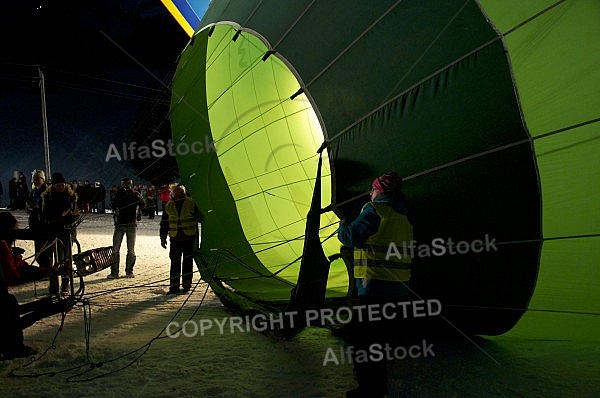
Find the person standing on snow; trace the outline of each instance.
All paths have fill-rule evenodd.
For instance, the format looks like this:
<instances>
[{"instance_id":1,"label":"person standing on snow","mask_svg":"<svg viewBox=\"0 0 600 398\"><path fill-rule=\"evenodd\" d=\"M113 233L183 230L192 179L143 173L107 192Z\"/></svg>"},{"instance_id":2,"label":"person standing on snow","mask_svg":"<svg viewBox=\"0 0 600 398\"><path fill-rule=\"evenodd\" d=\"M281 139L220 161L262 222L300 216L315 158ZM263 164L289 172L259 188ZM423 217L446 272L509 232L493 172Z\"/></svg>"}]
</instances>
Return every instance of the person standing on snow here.
<instances>
[{"instance_id":1,"label":"person standing on snow","mask_svg":"<svg viewBox=\"0 0 600 398\"><path fill-rule=\"evenodd\" d=\"M160 232L161 246L166 249L167 245L167 234L170 238L170 248L169 257L171 262L170 271L170 287L167 294L175 294L180 292L180 278L184 293L189 291L191 287L193 276L193 250L199 234L198 223L202 221L203 217L196 204L192 198L187 196L186 190L183 185L179 185L173 188L172 193L173 198L165 205L165 209L162 215L160 226Z\"/></svg>"},{"instance_id":2,"label":"person standing on snow","mask_svg":"<svg viewBox=\"0 0 600 398\"><path fill-rule=\"evenodd\" d=\"M56 229L62 229L69 225L73 225L80 217L80 213L77 207L77 196L65 179L62 173L53 173L50 187L43 192L42 197L42 208L41 217L45 228ZM55 251L57 256L54 266L59 267L63 264L68 252L64 246L65 242L52 245L45 253L51 253ZM49 290L52 295L58 293L58 277L53 275L50 279ZM68 290L69 284L69 278L64 275L62 277L61 291L65 294ZM46 266L47 257L42 257L50 255L44 253L38 260L44 259L39 266ZM74 229L72 231L72 240L76 240L76 233Z\"/></svg>"},{"instance_id":3,"label":"person standing on snow","mask_svg":"<svg viewBox=\"0 0 600 398\"><path fill-rule=\"evenodd\" d=\"M33 187L31 191L26 205L26 209L29 216L28 223L30 229L36 229L43 228L44 224L42 216L42 194L48 189L48 185L46 183L45 172L42 170L35 170L32 174L32 183ZM46 239L34 239L34 244L36 255L36 260L40 267L47 269L51 267L53 259L52 258L53 254L52 250L46 250L50 245L50 241Z\"/></svg>"},{"instance_id":4,"label":"person standing on snow","mask_svg":"<svg viewBox=\"0 0 600 398\"><path fill-rule=\"evenodd\" d=\"M106 277L109 279L119 279L120 249L124 235L126 236L127 250L125 271L128 278L134 278L133 270L136 258L135 249L137 227L137 223L141 218L141 209L144 205L144 201L140 194L133 189L133 180L130 178L123 178L120 187L116 192L112 200L111 207L113 211L114 220L113 251L116 261L111 267L111 273Z\"/></svg>"},{"instance_id":5,"label":"person standing on snow","mask_svg":"<svg viewBox=\"0 0 600 398\"><path fill-rule=\"evenodd\" d=\"M355 289L358 295L359 304L384 304L408 296L411 271L411 257L399 258L395 256L386 259L389 246L392 242L399 246L404 242L409 243L413 238L412 225L408 219L406 202L402 189L402 179L396 172L390 172L374 179L370 195L371 201L364 205L358 217L349 224L342 220L338 232L338 239L346 248L353 248L353 266ZM387 393L387 364L385 359L378 360L358 361L354 358L354 368L359 387L347 392L347 397L384 397ZM354 345L354 350L368 350L372 344L381 344L386 338L385 333L392 328L382 322L355 321L350 325L349 342Z\"/></svg>"}]
</instances>

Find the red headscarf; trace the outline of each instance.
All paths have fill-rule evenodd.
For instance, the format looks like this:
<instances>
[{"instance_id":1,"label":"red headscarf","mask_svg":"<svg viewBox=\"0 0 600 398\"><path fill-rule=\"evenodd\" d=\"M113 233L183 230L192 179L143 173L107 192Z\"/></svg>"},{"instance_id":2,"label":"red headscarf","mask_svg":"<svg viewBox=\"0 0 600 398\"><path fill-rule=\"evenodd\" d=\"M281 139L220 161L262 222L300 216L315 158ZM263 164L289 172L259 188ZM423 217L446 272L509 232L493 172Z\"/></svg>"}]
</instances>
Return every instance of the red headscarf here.
<instances>
[{"instance_id":1,"label":"red headscarf","mask_svg":"<svg viewBox=\"0 0 600 398\"><path fill-rule=\"evenodd\" d=\"M379 177L375 178L371 186L376 189L382 193L391 193L395 191L397 192L401 189L402 179L397 173L392 171L385 174Z\"/></svg>"}]
</instances>

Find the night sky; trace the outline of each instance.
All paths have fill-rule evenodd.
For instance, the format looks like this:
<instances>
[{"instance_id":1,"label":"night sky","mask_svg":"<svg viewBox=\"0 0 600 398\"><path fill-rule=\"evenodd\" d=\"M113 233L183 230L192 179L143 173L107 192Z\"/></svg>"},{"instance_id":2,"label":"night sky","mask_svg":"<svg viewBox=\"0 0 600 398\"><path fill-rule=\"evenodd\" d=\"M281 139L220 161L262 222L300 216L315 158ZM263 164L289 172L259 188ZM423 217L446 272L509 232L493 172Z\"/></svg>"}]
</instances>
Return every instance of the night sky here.
<instances>
[{"instance_id":1,"label":"night sky","mask_svg":"<svg viewBox=\"0 0 600 398\"><path fill-rule=\"evenodd\" d=\"M41 67L45 77L51 171L63 173L66 179L98 181L109 187L125 176L131 176L138 182L149 181L129 161L105 160L110 145L122 146L130 137L135 126L150 130L152 126L144 122L151 120L154 124L168 121L162 113L167 109L164 95L159 99L175 68L178 57L189 39L159 0L97 0L89 1L67 0L3 0L0 16L0 128L3 142L0 159L0 180L4 189L2 206L8 203L8 182L16 170L23 171L30 182L30 172L36 168L44 168L43 134L40 90L37 65Z\"/></svg>"}]
</instances>

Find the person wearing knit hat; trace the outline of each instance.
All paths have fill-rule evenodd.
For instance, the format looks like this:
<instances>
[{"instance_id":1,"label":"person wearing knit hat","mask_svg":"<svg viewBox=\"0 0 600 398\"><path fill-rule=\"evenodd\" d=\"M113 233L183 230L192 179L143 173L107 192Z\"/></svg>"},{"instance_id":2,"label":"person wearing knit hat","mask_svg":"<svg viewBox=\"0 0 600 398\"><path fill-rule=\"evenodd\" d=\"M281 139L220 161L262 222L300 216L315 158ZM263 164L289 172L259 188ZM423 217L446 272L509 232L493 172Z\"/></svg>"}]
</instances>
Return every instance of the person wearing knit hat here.
<instances>
[{"instance_id":1,"label":"person wearing knit hat","mask_svg":"<svg viewBox=\"0 0 600 398\"><path fill-rule=\"evenodd\" d=\"M48 187L45 181L45 174L43 170L34 170L32 173L32 190L29 194L26 205L26 209L29 216L29 228L35 228L39 226L41 222L41 213L42 195Z\"/></svg>"},{"instance_id":2,"label":"person wearing knit hat","mask_svg":"<svg viewBox=\"0 0 600 398\"><path fill-rule=\"evenodd\" d=\"M389 256L388 251L392 243L399 247L410 245L413 238L412 225L408 219L406 201L402 189L402 179L397 173L392 171L375 178L371 184L370 201L364 205L361 212L356 219L349 223L341 221L338 232L338 238L343 245L342 253L351 251L351 256L341 256L353 270L356 296L361 304L369 305L374 303L382 305L407 297L410 291L409 287L412 259L408 256ZM354 358L353 364L359 387L348 392L347 396L364 397L384 397L387 393L387 363L385 357L381 360L358 360ZM385 334L387 330L396 330L385 322L393 322L386 317L386 321L374 322L354 320L349 330L349 344L354 346L354 354L363 350L367 353L372 344L384 344L390 338ZM404 319L401 313L394 317L398 319Z\"/></svg>"},{"instance_id":3,"label":"person wearing knit hat","mask_svg":"<svg viewBox=\"0 0 600 398\"><path fill-rule=\"evenodd\" d=\"M45 226L52 228L61 228L72 223L74 219L80 215L79 210L77 207L77 196L65 179L62 173L53 173L51 185L42 195L42 221ZM57 251L57 263L62 262L65 258L66 254L64 246L60 244L54 244L46 251L50 253ZM58 277L54 276L50 281L50 294L58 294ZM68 289L69 278L63 277L61 289L65 293ZM52 265L52 257L50 257L50 265Z\"/></svg>"},{"instance_id":4,"label":"person wearing knit hat","mask_svg":"<svg viewBox=\"0 0 600 398\"><path fill-rule=\"evenodd\" d=\"M402 186L402 179L397 173L392 171L385 174L374 179L372 184L372 188L377 189L381 193L386 194L390 194L396 192L400 193Z\"/></svg>"},{"instance_id":5,"label":"person wearing knit hat","mask_svg":"<svg viewBox=\"0 0 600 398\"><path fill-rule=\"evenodd\" d=\"M62 173L53 173L51 182L53 185L56 184L66 184L66 181Z\"/></svg>"},{"instance_id":6,"label":"person wearing knit hat","mask_svg":"<svg viewBox=\"0 0 600 398\"><path fill-rule=\"evenodd\" d=\"M133 187L133 179L126 177L121 180L121 186L126 187L134 188Z\"/></svg>"}]
</instances>

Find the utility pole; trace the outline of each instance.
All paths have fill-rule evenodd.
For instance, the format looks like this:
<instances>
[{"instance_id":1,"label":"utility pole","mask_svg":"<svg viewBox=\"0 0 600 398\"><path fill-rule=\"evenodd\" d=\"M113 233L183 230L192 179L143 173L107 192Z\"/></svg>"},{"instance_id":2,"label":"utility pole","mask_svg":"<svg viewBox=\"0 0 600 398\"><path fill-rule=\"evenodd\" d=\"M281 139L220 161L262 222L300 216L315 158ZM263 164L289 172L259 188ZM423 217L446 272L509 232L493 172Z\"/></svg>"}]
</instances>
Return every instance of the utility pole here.
<instances>
[{"instance_id":1,"label":"utility pole","mask_svg":"<svg viewBox=\"0 0 600 398\"><path fill-rule=\"evenodd\" d=\"M48 124L47 126L46 108L45 89L44 75L40 67L38 65L38 69L40 80L41 99L42 109L43 136L44 144L44 152L45 168L46 178L51 178L50 156L49 151Z\"/></svg>"}]
</instances>

